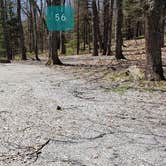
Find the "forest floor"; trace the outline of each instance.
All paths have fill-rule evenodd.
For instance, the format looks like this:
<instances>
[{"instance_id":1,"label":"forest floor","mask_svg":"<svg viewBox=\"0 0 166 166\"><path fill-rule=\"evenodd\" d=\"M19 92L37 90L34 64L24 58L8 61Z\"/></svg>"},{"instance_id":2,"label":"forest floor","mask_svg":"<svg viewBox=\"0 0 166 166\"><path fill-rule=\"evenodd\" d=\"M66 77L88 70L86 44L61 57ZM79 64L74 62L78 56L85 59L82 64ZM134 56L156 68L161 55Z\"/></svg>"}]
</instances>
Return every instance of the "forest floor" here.
<instances>
[{"instance_id":1,"label":"forest floor","mask_svg":"<svg viewBox=\"0 0 166 166\"><path fill-rule=\"evenodd\" d=\"M137 72L133 74L130 70L131 61L117 61L110 57L92 57L83 55L78 57L72 56L66 57L62 57L63 62L67 63L67 66L60 66L50 67L44 66L45 61L37 62L33 61L23 62L15 62L11 64L0 64L0 164L2 166L101 166L166 166L166 89L165 82L156 83L151 83L143 81L142 76L143 70L132 67ZM132 60L132 65L141 65L141 62Z\"/></svg>"}]
</instances>

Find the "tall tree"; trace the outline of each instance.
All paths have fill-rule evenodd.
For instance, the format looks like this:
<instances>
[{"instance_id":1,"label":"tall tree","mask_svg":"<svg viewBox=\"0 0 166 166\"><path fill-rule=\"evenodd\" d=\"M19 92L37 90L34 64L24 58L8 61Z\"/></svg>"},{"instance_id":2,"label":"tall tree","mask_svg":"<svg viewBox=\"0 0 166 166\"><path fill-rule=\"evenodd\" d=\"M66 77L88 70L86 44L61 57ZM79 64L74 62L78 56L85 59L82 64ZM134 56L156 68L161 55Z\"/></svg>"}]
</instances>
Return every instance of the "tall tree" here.
<instances>
[{"instance_id":1,"label":"tall tree","mask_svg":"<svg viewBox=\"0 0 166 166\"><path fill-rule=\"evenodd\" d=\"M35 56L36 60L40 60L38 55L39 49L38 48L38 44L39 40L38 42L38 37L37 22L37 16L36 1L34 0L30 0L30 4L32 12L33 27L34 42L34 48Z\"/></svg>"},{"instance_id":2,"label":"tall tree","mask_svg":"<svg viewBox=\"0 0 166 166\"><path fill-rule=\"evenodd\" d=\"M62 63L59 58L58 56L58 52L59 38L59 32L57 31L52 31L54 32L49 32L49 57L53 64L61 65ZM56 5L61 5L61 0L46 0L48 6L52 6L53 5L58 6Z\"/></svg>"},{"instance_id":3,"label":"tall tree","mask_svg":"<svg viewBox=\"0 0 166 166\"><path fill-rule=\"evenodd\" d=\"M21 17L21 1L19 0L17 0L17 12L18 22L19 34L20 44L22 56L22 60L27 60L26 51L24 38L24 34L23 29Z\"/></svg>"},{"instance_id":4,"label":"tall tree","mask_svg":"<svg viewBox=\"0 0 166 166\"><path fill-rule=\"evenodd\" d=\"M146 79L151 80L156 80L156 81L160 80L164 80L164 77L162 65L161 48L161 34L160 32L161 26L160 22L161 18L161 12L163 0L150 0L145 2L145 7L144 5L145 11L145 26L146 26L145 30L146 48Z\"/></svg>"},{"instance_id":5,"label":"tall tree","mask_svg":"<svg viewBox=\"0 0 166 166\"><path fill-rule=\"evenodd\" d=\"M6 2L5 0L1 0L0 3L0 8L1 6L0 11L2 22L2 26L4 38L4 42L6 54L8 60L11 60L12 58L12 53L11 44L9 39L10 39L8 26L7 23L7 9Z\"/></svg>"},{"instance_id":6,"label":"tall tree","mask_svg":"<svg viewBox=\"0 0 166 166\"><path fill-rule=\"evenodd\" d=\"M32 2L29 0L28 3L30 4L28 4L27 5L27 9L28 11L28 5L29 5L29 11L28 13L27 11L28 22L28 40L29 50L32 54L32 50L33 51L35 46L34 45L34 36L33 25L33 21L32 6Z\"/></svg>"},{"instance_id":7,"label":"tall tree","mask_svg":"<svg viewBox=\"0 0 166 166\"><path fill-rule=\"evenodd\" d=\"M165 35L165 26L166 20L165 22L166 16L166 3L165 1L162 5L161 14L161 47L164 47L165 37L164 39Z\"/></svg>"},{"instance_id":8,"label":"tall tree","mask_svg":"<svg viewBox=\"0 0 166 166\"><path fill-rule=\"evenodd\" d=\"M40 31L39 30L40 41L40 49L43 54L44 48L44 34L45 36L44 31L44 24L43 20L44 14L43 9L44 11L44 5L43 0L40 0L40 12L41 10L40 19L39 23L40 22L39 24L40 28L39 27Z\"/></svg>"},{"instance_id":9,"label":"tall tree","mask_svg":"<svg viewBox=\"0 0 166 166\"><path fill-rule=\"evenodd\" d=\"M101 6L100 8L101 5L100 4L101 0L98 0L98 4L96 8L98 8L95 10L97 10L96 14L97 26L97 31L99 46L99 47L101 53L103 49L103 45L102 32L102 27L101 29L102 25L101 20L102 20L100 16L100 14L101 10L100 12Z\"/></svg>"},{"instance_id":10,"label":"tall tree","mask_svg":"<svg viewBox=\"0 0 166 166\"><path fill-rule=\"evenodd\" d=\"M77 56L79 54L80 50L80 0L78 0L77 3Z\"/></svg>"},{"instance_id":11,"label":"tall tree","mask_svg":"<svg viewBox=\"0 0 166 166\"><path fill-rule=\"evenodd\" d=\"M99 36L98 31L98 13L97 9L96 0L93 0L92 3L93 18L93 56L98 56L98 38L99 40L98 34Z\"/></svg>"},{"instance_id":12,"label":"tall tree","mask_svg":"<svg viewBox=\"0 0 166 166\"><path fill-rule=\"evenodd\" d=\"M66 43L65 45L66 41L65 33L63 30L60 34L60 42L61 54L65 55L66 53ZM66 3L66 0L63 0L63 5L67 4Z\"/></svg>"},{"instance_id":13,"label":"tall tree","mask_svg":"<svg viewBox=\"0 0 166 166\"><path fill-rule=\"evenodd\" d=\"M109 16L110 18L109 13L109 9L110 3L109 5L110 1L108 0L103 0L104 14L103 13L104 22L104 26L103 41L103 55L106 55L107 54L108 42L108 36L109 26L110 22L108 21L110 21Z\"/></svg>"},{"instance_id":14,"label":"tall tree","mask_svg":"<svg viewBox=\"0 0 166 166\"><path fill-rule=\"evenodd\" d=\"M116 39L115 44L116 44L115 49L115 53L116 59L125 59L125 58L122 52L123 40L122 32L123 18L122 4L123 0L116 0L116 13L115 28L115 41Z\"/></svg>"},{"instance_id":15,"label":"tall tree","mask_svg":"<svg viewBox=\"0 0 166 166\"><path fill-rule=\"evenodd\" d=\"M113 16L113 12L114 0L111 0L111 2L109 12L109 22L108 37L108 42L107 55L112 55L111 47L112 45L112 28Z\"/></svg>"}]
</instances>

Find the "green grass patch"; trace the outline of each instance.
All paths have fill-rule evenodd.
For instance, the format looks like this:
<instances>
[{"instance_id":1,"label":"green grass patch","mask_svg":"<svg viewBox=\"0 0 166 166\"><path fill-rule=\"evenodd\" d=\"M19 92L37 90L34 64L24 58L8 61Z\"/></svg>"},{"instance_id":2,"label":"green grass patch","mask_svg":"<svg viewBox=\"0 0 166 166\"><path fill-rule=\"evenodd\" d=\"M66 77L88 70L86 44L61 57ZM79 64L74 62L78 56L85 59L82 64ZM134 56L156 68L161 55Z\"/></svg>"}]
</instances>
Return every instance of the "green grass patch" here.
<instances>
[{"instance_id":1,"label":"green grass patch","mask_svg":"<svg viewBox=\"0 0 166 166\"><path fill-rule=\"evenodd\" d=\"M116 93L124 94L127 90L131 89L131 86L127 84L125 85L121 85L114 88L113 87L113 91L118 92Z\"/></svg>"}]
</instances>

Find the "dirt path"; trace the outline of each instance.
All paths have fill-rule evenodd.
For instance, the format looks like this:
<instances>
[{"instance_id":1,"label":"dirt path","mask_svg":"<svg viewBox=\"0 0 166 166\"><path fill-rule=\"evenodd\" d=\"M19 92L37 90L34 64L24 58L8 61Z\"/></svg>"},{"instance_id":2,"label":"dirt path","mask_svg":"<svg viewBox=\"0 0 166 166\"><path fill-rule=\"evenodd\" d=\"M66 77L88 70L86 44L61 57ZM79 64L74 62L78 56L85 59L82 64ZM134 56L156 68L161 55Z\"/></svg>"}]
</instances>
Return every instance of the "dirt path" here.
<instances>
[{"instance_id":1,"label":"dirt path","mask_svg":"<svg viewBox=\"0 0 166 166\"><path fill-rule=\"evenodd\" d=\"M92 166L166 166L166 160L166 93L153 92L140 92L132 90L128 90L122 94L111 91L106 91L97 84L89 83L82 79L77 79L71 74L65 74L65 67L54 69L49 69L47 67L23 64L10 64L8 65L0 65L0 159L0 165L3 166Z\"/></svg>"}]
</instances>

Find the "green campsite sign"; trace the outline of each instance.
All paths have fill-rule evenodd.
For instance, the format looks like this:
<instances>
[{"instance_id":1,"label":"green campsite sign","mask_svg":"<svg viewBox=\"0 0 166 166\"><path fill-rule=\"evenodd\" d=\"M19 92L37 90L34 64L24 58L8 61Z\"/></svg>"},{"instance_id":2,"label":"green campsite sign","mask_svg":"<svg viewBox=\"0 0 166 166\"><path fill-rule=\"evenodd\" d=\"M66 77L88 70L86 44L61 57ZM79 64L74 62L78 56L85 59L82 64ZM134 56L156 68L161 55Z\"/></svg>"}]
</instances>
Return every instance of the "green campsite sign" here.
<instances>
[{"instance_id":1,"label":"green campsite sign","mask_svg":"<svg viewBox=\"0 0 166 166\"><path fill-rule=\"evenodd\" d=\"M48 8L47 6L46 13L46 21L47 27L49 31L66 31L73 30L74 28L74 8L70 6L49 6Z\"/></svg>"}]
</instances>

